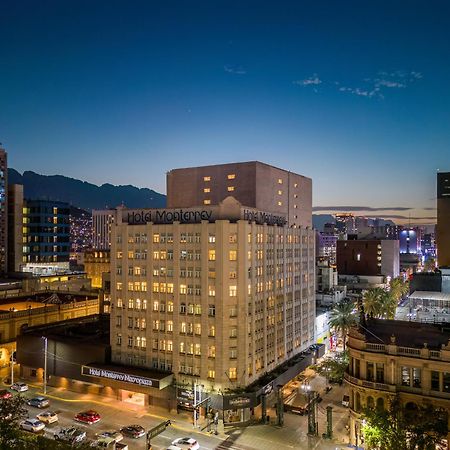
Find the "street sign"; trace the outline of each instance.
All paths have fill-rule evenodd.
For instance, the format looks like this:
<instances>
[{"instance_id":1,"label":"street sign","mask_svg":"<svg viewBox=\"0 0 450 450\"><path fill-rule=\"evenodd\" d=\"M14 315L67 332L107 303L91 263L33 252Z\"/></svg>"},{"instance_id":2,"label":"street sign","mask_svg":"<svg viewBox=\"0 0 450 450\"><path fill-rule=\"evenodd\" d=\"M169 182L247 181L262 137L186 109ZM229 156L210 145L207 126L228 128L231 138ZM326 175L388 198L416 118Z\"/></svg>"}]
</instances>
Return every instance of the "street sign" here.
<instances>
[{"instance_id":1,"label":"street sign","mask_svg":"<svg viewBox=\"0 0 450 450\"><path fill-rule=\"evenodd\" d=\"M152 439L166 430L167 426L171 425L171 420L166 420L168 421L163 422L151 429L147 432L147 449L151 449L151 439Z\"/></svg>"}]
</instances>

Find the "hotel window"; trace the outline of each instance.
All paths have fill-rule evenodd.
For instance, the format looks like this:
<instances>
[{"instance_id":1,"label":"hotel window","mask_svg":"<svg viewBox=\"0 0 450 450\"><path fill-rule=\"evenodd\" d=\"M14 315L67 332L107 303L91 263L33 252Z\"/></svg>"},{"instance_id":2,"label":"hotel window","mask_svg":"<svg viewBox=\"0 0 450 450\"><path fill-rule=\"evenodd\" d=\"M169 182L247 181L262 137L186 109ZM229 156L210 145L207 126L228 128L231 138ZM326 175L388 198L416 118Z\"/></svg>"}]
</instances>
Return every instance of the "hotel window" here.
<instances>
[{"instance_id":1,"label":"hotel window","mask_svg":"<svg viewBox=\"0 0 450 450\"><path fill-rule=\"evenodd\" d=\"M209 234L209 235L208 239L209 243L215 243L215 235L213 234Z\"/></svg>"},{"instance_id":2,"label":"hotel window","mask_svg":"<svg viewBox=\"0 0 450 450\"><path fill-rule=\"evenodd\" d=\"M420 388L421 386L421 369L419 368L414 367L412 370L412 375L413 387Z\"/></svg>"},{"instance_id":3,"label":"hotel window","mask_svg":"<svg viewBox=\"0 0 450 450\"><path fill-rule=\"evenodd\" d=\"M145 349L146 347L146 337L142 337L141 340L141 348Z\"/></svg>"},{"instance_id":4,"label":"hotel window","mask_svg":"<svg viewBox=\"0 0 450 450\"><path fill-rule=\"evenodd\" d=\"M215 316L215 305L211 305L211 303L208 308L208 315L211 316Z\"/></svg>"},{"instance_id":5,"label":"hotel window","mask_svg":"<svg viewBox=\"0 0 450 450\"><path fill-rule=\"evenodd\" d=\"M296 203L295 205L294 203L294 209L298 208L297 207Z\"/></svg>"},{"instance_id":6,"label":"hotel window","mask_svg":"<svg viewBox=\"0 0 450 450\"><path fill-rule=\"evenodd\" d=\"M118 333L120 334L117 334L116 339L116 345L120 346L122 343L122 334Z\"/></svg>"},{"instance_id":7,"label":"hotel window","mask_svg":"<svg viewBox=\"0 0 450 450\"><path fill-rule=\"evenodd\" d=\"M128 251L128 259L134 259L134 252L132 251Z\"/></svg>"},{"instance_id":8,"label":"hotel window","mask_svg":"<svg viewBox=\"0 0 450 450\"><path fill-rule=\"evenodd\" d=\"M194 353L196 356L200 356L201 354L201 345L199 344L195 344L195 349Z\"/></svg>"},{"instance_id":9,"label":"hotel window","mask_svg":"<svg viewBox=\"0 0 450 450\"><path fill-rule=\"evenodd\" d=\"M185 303L181 303L180 306L180 314L186 314L186 305Z\"/></svg>"},{"instance_id":10,"label":"hotel window","mask_svg":"<svg viewBox=\"0 0 450 450\"><path fill-rule=\"evenodd\" d=\"M432 371L431 374L431 389L435 391L440 391L440 379L439 372L435 371Z\"/></svg>"},{"instance_id":11,"label":"hotel window","mask_svg":"<svg viewBox=\"0 0 450 450\"><path fill-rule=\"evenodd\" d=\"M235 285L231 286L229 286L229 296L232 297L236 297L237 295L237 286Z\"/></svg>"},{"instance_id":12,"label":"hotel window","mask_svg":"<svg viewBox=\"0 0 450 450\"><path fill-rule=\"evenodd\" d=\"M180 288L179 290L180 294L186 294L187 292L187 286L183 284L180 284L179 288Z\"/></svg>"},{"instance_id":13,"label":"hotel window","mask_svg":"<svg viewBox=\"0 0 450 450\"><path fill-rule=\"evenodd\" d=\"M116 290L121 291L122 289L122 282L117 282L116 285Z\"/></svg>"},{"instance_id":14,"label":"hotel window","mask_svg":"<svg viewBox=\"0 0 450 450\"><path fill-rule=\"evenodd\" d=\"M208 372L208 378L210 379L214 379L215 377L215 370L209 369Z\"/></svg>"},{"instance_id":15,"label":"hotel window","mask_svg":"<svg viewBox=\"0 0 450 450\"><path fill-rule=\"evenodd\" d=\"M171 301L169 301L167 307L167 311L169 312L173 312L173 302Z\"/></svg>"},{"instance_id":16,"label":"hotel window","mask_svg":"<svg viewBox=\"0 0 450 450\"><path fill-rule=\"evenodd\" d=\"M228 180L231 180L236 178L236 175L234 174L228 174L227 177Z\"/></svg>"},{"instance_id":17,"label":"hotel window","mask_svg":"<svg viewBox=\"0 0 450 450\"><path fill-rule=\"evenodd\" d=\"M160 237L159 233L154 233L153 236L153 243L159 243L160 241Z\"/></svg>"},{"instance_id":18,"label":"hotel window","mask_svg":"<svg viewBox=\"0 0 450 450\"><path fill-rule=\"evenodd\" d=\"M211 177L209 176L204 176L203 179L205 182L211 181Z\"/></svg>"},{"instance_id":19,"label":"hotel window","mask_svg":"<svg viewBox=\"0 0 450 450\"><path fill-rule=\"evenodd\" d=\"M235 187L233 186L228 186L227 188L228 192L233 192L235 189Z\"/></svg>"},{"instance_id":20,"label":"hotel window","mask_svg":"<svg viewBox=\"0 0 450 450\"><path fill-rule=\"evenodd\" d=\"M122 251L117 251L117 259L122 259L122 255L123 255Z\"/></svg>"},{"instance_id":21,"label":"hotel window","mask_svg":"<svg viewBox=\"0 0 450 450\"><path fill-rule=\"evenodd\" d=\"M283 180L282 179L278 179L278 184L283 184Z\"/></svg>"},{"instance_id":22,"label":"hotel window","mask_svg":"<svg viewBox=\"0 0 450 450\"><path fill-rule=\"evenodd\" d=\"M137 265L134 269L134 275L136 276L140 276L141 274L141 268L138 266Z\"/></svg>"},{"instance_id":23,"label":"hotel window","mask_svg":"<svg viewBox=\"0 0 450 450\"><path fill-rule=\"evenodd\" d=\"M237 336L237 329L236 327L232 327L230 330L230 338L236 338Z\"/></svg>"},{"instance_id":24,"label":"hotel window","mask_svg":"<svg viewBox=\"0 0 450 450\"><path fill-rule=\"evenodd\" d=\"M180 328L180 332L184 334L185 334L187 330L186 325L186 323L184 322L182 322Z\"/></svg>"},{"instance_id":25,"label":"hotel window","mask_svg":"<svg viewBox=\"0 0 450 450\"><path fill-rule=\"evenodd\" d=\"M159 292L159 283L157 282L153 282L152 287L152 292L157 293Z\"/></svg>"},{"instance_id":26,"label":"hotel window","mask_svg":"<svg viewBox=\"0 0 450 450\"><path fill-rule=\"evenodd\" d=\"M133 338L132 336L128 336L128 347L133 347Z\"/></svg>"},{"instance_id":27,"label":"hotel window","mask_svg":"<svg viewBox=\"0 0 450 450\"><path fill-rule=\"evenodd\" d=\"M204 205L210 205L211 204L211 200L210 199L206 199L203 201Z\"/></svg>"},{"instance_id":28,"label":"hotel window","mask_svg":"<svg viewBox=\"0 0 450 450\"><path fill-rule=\"evenodd\" d=\"M209 337L215 337L215 327L214 325L210 325L209 327L208 334Z\"/></svg>"},{"instance_id":29,"label":"hotel window","mask_svg":"<svg viewBox=\"0 0 450 450\"><path fill-rule=\"evenodd\" d=\"M298 183L294 183L294 187L297 188L298 187Z\"/></svg>"},{"instance_id":30,"label":"hotel window","mask_svg":"<svg viewBox=\"0 0 450 450\"><path fill-rule=\"evenodd\" d=\"M229 253L229 260L232 261L236 261L237 259L237 251L235 250L230 250Z\"/></svg>"},{"instance_id":31,"label":"hotel window","mask_svg":"<svg viewBox=\"0 0 450 450\"><path fill-rule=\"evenodd\" d=\"M194 314L194 304L190 303L188 304L188 308L187 310L188 314Z\"/></svg>"},{"instance_id":32,"label":"hotel window","mask_svg":"<svg viewBox=\"0 0 450 450\"><path fill-rule=\"evenodd\" d=\"M134 307L134 299L130 298L128 300L128 309L133 309Z\"/></svg>"},{"instance_id":33,"label":"hotel window","mask_svg":"<svg viewBox=\"0 0 450 450\"><path fill-rule=\"evenodd\" d=\"M216 257L215 250L209 250L208 253L208 260L211 261L215 261L216 259Z\"/></svg>"},{"instance_id":34,"label":"hotel window","mask_svg":"<svg viewBox=\"0 0 450 450\"><path fill-rule=\"evenodd\" d=\"M185 353L185 344L184 342L180 342L179 347L180 354L181 353Z\"/></svg>"},{"instance_id":35,"label":"hotel window","mask_svg":"<svg viewBox=\"0 0 450 450\"><path fill-rule=\"evenodd\" d=\"M116 325L117 327L121 327L122 323L122 316L116 316Z\"/></svg>"},{"instance_id":36,"label":"hotel window","mask_svg":"<svg viewBox=\"0 0 450 450\"><path fill-rule=\"evenodd\" d=\"M229 359L237 359L237 348L230 348L229 355Z\"/></svg>"},{"instance_id":37,"label":"hotel window","mask_svg":"<svg viewBox=\"0 0 450 450\"><path fill-rule=\"evenodd\" d=\"M278 195L282 195L282 190L278 190Z\"/></svg>"},{"instance_id":38,"label":"hotel window","mask_svg":"<svg viewBox=\"0 0 450 450\"><path fill-rule=\"evenodd\" d=\"M168 352L172 352L173 350L173 341L169 340L167 342L167 350Z\"/></svg>"},{"instance_id":39,"label":"hotel window","mask_svg":"<svg viewBox=\"0 0 450 450\"><path fill-rule=\"evenodd\" d=\"M237 378L237 369L233 367L229 369L229 378L232 380L236 380Z\"/></svg>"},{"instance_id":40,"label":"hotel window","mask_svg":"<svg viewBox=\"0 0 450 450\"><path fill-rule=\"evenodd\" d=\"M235 271L230 271L229 274L229 278L232 279L236 279L237 277L237 272Z\"/></svg>"},{"instance_id":41,"label":"hotel window","mask_svg":"<svg viewBox=\"0 0 450 450\"><path fill-rule=\"evenodd\" d=\"M141 336L140 338L139 336L135 338L135 343L136 347L140 347L141 340Z\"/></svg>"},{"instance_id":42,"label":"hotel window","mask_svg":"<svg viewBox=\"0 0 450 450\"><path fill-rule=\"evenodd\" d=\"M209 346L208 349L208 357L213 358L215 358L216 354L216 350L215 346Z\"/></svg>"},{"instance_id":43,"label":"hotel window","mask_svg":"<svg viewBox=\"0 0 450 450\"><path fill-rule=\"evenodd\" d=\"M298 198L298 194L294 194L294 198Z\"/></svg>"},{"instance_id":44,"label":"hotel window","mask_svg":"<svg viewBox=\"0 0 450 450\"><path fill-rule=\"evenodd\" d=\"M153 301L153 310L154 312L158 312L159 310L159 302L157 301Z\"/></svg>"},{"instance_id":45,"label":"hotel window","mask_svg":"<svg viewBox=\"0 0 450 450\"><path fill-rule=\"evenodd\" d=\"M147 308L147 301L148 300L144 299L142 301L142 310L146 310Z\"/></svg>"},{"instance_id":46,"label":"hotel window","mask_svg":"<svg viewBox=\"0 0 450 450\"><path fill-rule=\"evenodd\" d=\"M411 384L411 372L409 367L403 367L401 368L402 378L402 385L406 386L410 386Z\"/></svg>"},{"instance_id":47,"label":"hotel window","mask_svg":"<svg viewBox=\"0 0 450 450\"><path fill-rule=\"evenodd\" d=\"M146 328L146 319L144 318L142 318L140 322L140 328L143 330L147 329Z\"/></svg>"},{"instance_id":48,"label":"hotel window","mask_svg":"<svg viewBox=\"0 0 450 450\"><path fill-rule=\"evenodd\" d=\"M197 315L201 315L201 304L195 304L194 307L194 314Z\"/></svg>"},{"instance_id":49,"label":"hotel window","mask_svg":"<svg viewBox=\"0 0 450 450\"><path fill-rule=\"evenodd\" d=\"M278 206L282 206L282 202L280 201L277 202Z\"/></svg>"},{"instance_id":50,"label":"hotel window","mask_svg":"<svg viewBox=\"0 0 450 450\"><path fill-rule=\"evenodd\" d=\"M168 322L167 320L167 331L169 332L173 332L173 321L169 320Z\"/></svg>"},{"instance_id":51,"label":"hotel window","mask_svg":"<svg viewBox=\"0 0 450 450\"><path fill-rule=\"evenodd\" d=\"M117 308L122 308L123 306L123 299L121 298L117 298Z\"/></svg>"},{"instance_id":52,"label":"hotel window","mask_svg":"<svg viewBox=\"0 0 450 450\"><path fill-rule=\"evenodd\" d=\"M194 327L195 333L197 335L201 335L201 325L200 323L196 323Z\"/></svg>"},{"instance_id":53,"label":"hotel window","mask_svg":"<svg viewBox=\"0 0 450 450\"><path fill-rule=\"evenodd\" d=\"M208 295L214 297L215 295L215 286L208 286Z\"/></svg>"}]
</instances>

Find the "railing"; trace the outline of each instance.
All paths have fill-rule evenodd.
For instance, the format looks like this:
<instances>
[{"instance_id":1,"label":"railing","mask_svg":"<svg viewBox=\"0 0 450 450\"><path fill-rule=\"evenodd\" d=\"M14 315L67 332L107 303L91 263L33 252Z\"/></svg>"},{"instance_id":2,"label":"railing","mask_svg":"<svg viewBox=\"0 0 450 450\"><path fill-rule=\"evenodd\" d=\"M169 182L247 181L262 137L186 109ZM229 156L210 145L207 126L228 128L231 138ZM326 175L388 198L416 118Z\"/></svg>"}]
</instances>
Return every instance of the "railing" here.
<instances>
[{"instance_id":1,"label":"railing","mask_svg":"<svg viewBox=\"0 0 450 450\"><path fill-rule=\"evenodd\" d=\"M441 357L441 352L439 351L434 350L430 350L429 354L430 358L435 358L440 359Z\"/></svg>"},{"instance_id":2,"label":"railing","mask_svg":"<svg viewBox=\"0 0 450 450\"><path fill-rule=\"evenodd\" d=\"M386 347L385 344L369 343L367 343L366 346L366 350L378 352L384 352L386 351Z\"/></svg>"},{"instance_id":3,"label":"railing","mask_svg":"<svg viewBox=\"0 0 450 450\"><path fill-rule=\"evenodd\" d=\"M420 356L421 352L420 349L405 347L398 347L398 353L401 354L412 355L416 356Z\"/></svg>"},{"instance_id":4,"label":"railing","mask_svg":"<svg viewBox=\"0 0 450 450\"><path fill-rule=\"evenodd\" d=\"M367 380L362 380L354 377L347 373L345 373L344 376L345 380L351 383L356 385L373 389L394 392L396 391L396 386L383 383L369 381Z\"/></svg>"}]
</instances>

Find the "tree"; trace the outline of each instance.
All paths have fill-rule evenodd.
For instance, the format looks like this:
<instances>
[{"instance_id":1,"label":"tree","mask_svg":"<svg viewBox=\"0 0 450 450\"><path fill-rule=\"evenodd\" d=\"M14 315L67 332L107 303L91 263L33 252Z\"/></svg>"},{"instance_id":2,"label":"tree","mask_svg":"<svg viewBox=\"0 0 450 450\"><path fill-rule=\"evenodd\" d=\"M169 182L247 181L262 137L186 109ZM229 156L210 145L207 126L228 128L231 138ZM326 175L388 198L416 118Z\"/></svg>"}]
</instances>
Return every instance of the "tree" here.
<instances>
[{"instance_id":1,"label":"tree","mask_svg":"<svg viewBox=\"0 0 450 450\"><path fill-rule=\"evenodd\" d=\"M364 292L363 299L364 310L368 318L377 318L394 319L397 305L397 301L392 292L378 287L376 288L372 288Z\"/></svg>"},{"instance_id":2,"label":"tree","mask_svg":"<svg viewBox=\"0 0 450 450\"><path fill-rule=\"evenodd\" d=\"M442 442L447 435L447 411L429 406L420 406L410 403L405 406L401 405L399 400L396 396L390 401L388 410L382 410L370 408L363 410L363 430L365 446L369 449L386 450L428 450L443 449Z\"/></svg>"},{"instance_id":3,"label":"tree","mask_svg":"<svg viewBox=\"0 0 450 450\"><path fill-rule=\"evenodd\" d=\"M339 303L331 310L330 314L329 325L336 333L341 334L343 341L343 347L345 352L346 346L346 337L350 328L357 324L357 315L354 311L355 307L353 302L348 301L344 301Z\"/></svg>"},{"instance_id":4,"label":"tree","mask_svg":"<svg viewBox=\"0 0 450 450\"><path fill-rule=\"evenodd\" d=\"M390 282L390 291L392 296L397 302L409 293L409 281L404 281L403 277L395 277L397 278L393 278Z\"/></svg>"},{"instance_id":5,"label":"tree","mask_svg":"<svg viewBox=\"0 0 450 450\"><path fill-rule=\"evenodd\" d=\"M25 400L20 394L9 398L0 399L0 449L10 449L15 448L16 443L20 441L19 422L26 417L28 413L25 407Z\"/></svg>"},{"instance_id":6,"label":"tree","mask_svg":"<svg viewBox=\"0 0 450 450\"><path fill-rule=\"evenodd\" d=\"M348 359L348 352L343 352L333 357L325 358L319 363L313 366L311 368L321 375L327 378L328 381L336 383L342 383L344 376L344 374L347 369L349 360Z\"/></svg>"},{"instance_id":7,"label":"tree","mask_svg":"<svg viewBox=\"0 0 450 450\"><path fill-rule=\"evenodd\" d=\"M430 257L428 257L425 262L424 265L424 269L423 267L424 272L433 272L436 268L436 261L434 258Z\"/></svg>"}]
</instances>

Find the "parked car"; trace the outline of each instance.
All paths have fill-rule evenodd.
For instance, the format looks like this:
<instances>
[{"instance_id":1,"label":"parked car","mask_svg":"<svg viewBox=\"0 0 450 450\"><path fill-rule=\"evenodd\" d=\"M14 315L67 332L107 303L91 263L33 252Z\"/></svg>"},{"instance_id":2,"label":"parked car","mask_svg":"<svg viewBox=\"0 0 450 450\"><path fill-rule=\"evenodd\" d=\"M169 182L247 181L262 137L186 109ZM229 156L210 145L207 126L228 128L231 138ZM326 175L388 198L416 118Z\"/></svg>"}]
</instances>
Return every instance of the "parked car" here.
<instances>
[{"instance_id":1,"label":"parked car","mask_svg":"<svg viewBox=\"0 0 450 450\"><path fill-rule=\"evenodd\" d=\"M126 436L134 438L139 438L145 435L146 434L145 430L142 426L138 425L131 425L124 427L120 430L123 435Z\"/></svg>"},{"instance_id":2,"label":"parked car","mask_svg":"<svg viewBox=\"0 0 450 450\"><path fill-rule=\"evenodd\" d=\"M88 410L83 412L78 413L75 417L75 420L81 422L89 424L93 424L98 422L102 419L99 413L93 410Z\"/></svg>"},{"instance_id":3,"label":"parked car","mask_svg":"<svg viewBox=\"0 0 450 450\"><path fill-rule=\"evenodd\" d=\"M39 432L45 428L45 424L39 420L37 419L28 419L21 421L19 425L21 429L35 433Z\"/></svg>"},{"instance_id":4,"label":"parked car","mask_svg":"<svg viewBox=\"0 0 450 450\"><path fill-rule=\"evenodd\" d=\"M349 395L344 395L342 401L342 405L345 407L349 407L349 403L350 399Z\"/></svg>"},{"instance_id":5,"label":"parked car","mask_svg":"<svg viewBox=\"0 0 450 450\"><path fill-rule=\"evenodd\" d=\"M198 450L200 446L199 445L197 441L193 438L185 437L181 438L178 438L172 442L172 446L174 446L181 450Z\"/></svg>"},{"instance_id":6,"label":"parked car","mask_svg":"<svg viewBox=\"0 0 450 450\"><path fill-rule=\"evenodd\" d=\"M123 438L123 434L119 431L107 431L97 434L98 439L103 438L111 438L115 440L115 442L120 442Z\"/></svg>"},{"instance_id":7,"label":"parked car","mask_svg":"<svg viewBox=\"0 0 450 450\"><path fill-rule=\"evenodd\" d=\"M81 442L86 438L86 432L78 428L74 427L67 428L63 428L58 432L54 434L54 439L64 441L73 444Z\"/></svg>"},{"instance_id":8,"label":"parked car","mask_svg":"<svg viewBox=\"0 0 450 450\"><path fill-rule=\"evenodd\" d=\"M0 390L0 399L7 399L12 397L12 394L8 391L4 389Z\"/></svg>"},{"instance_id":9,"label":"parked car","mask_svg":"<svg viewBox=\"0 0 450 450\"><path fill-rule=\"evenodd\" d=\"M18 392L23 392L28 391L29 388L27 384L22 382L18 382L11 385L11 390L14 390Z\"/></svg>"},{"instance_id":10,"label":"parked car","mask_svg":"<svg viewBox=\"0 0 450 450\"><path fill-rule=\"evenodd\" d=\"M27 403L30 407L31 406L39 408L44 408L48 406L49 406L49 400L44 397L35 397L28 400L27 399Z\"/></svg>"},{"instance_id":11,"label":"parked car","mask_svg":"<svg viewBox=\"0 0 450 450\"><path fill-rule=\"evenodd\" d=\"M58 421L58 415L54 412L50 411L46 411L40 413L36 416L39 420L47 424L49 424L54 423Z\"/></svg>"}]
</instances>

